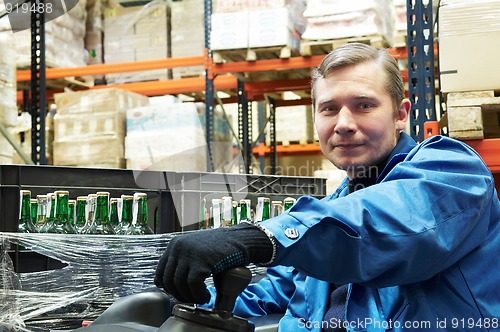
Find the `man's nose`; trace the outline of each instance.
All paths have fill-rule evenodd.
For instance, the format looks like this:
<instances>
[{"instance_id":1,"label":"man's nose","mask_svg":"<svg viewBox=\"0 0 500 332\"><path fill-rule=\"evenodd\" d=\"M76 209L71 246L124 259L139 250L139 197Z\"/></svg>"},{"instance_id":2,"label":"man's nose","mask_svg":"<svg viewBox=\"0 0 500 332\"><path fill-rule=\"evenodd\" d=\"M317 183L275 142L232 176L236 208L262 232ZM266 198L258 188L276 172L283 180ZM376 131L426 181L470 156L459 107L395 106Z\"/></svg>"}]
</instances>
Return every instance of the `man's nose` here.
<instances>
[{"instance_id":1,"label":"man's nose","mask_svg":"<svg viewBox=\"0 0 500 332\"><path fill-rule=\"evenodd\" d=\"M337 121L335 127L335 131L339 134L344 134L352 132L354 132L356 128L355 120L351 111L348 107L342 107L337 116Z\"/></svg>"}]
</instances>

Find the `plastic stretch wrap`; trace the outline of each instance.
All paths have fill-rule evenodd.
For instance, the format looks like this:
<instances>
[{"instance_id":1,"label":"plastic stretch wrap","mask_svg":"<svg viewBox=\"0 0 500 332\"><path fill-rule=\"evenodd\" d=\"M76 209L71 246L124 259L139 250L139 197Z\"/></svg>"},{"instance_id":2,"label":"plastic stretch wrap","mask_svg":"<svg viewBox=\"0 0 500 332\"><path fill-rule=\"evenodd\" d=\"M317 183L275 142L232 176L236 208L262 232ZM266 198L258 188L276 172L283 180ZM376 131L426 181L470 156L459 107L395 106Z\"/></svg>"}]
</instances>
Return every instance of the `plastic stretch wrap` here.
<instances>
[{"instance_id":1,"label":"plastic stretch wrap","mask_svg":"<svg viewBox=\"0 0 500 332\"><path fill-rule=\"evenodd\" d=\"M156 289L153 281L155 269L159 258L169 240L175 235L170 234L145 236L108 236L0 233L1 245L0 260L2 275L1 280L1 299L0 322L9 326L31 330L75 327L75 322L96 317L118 298L136 293ZM9 245L17 241L22 246L42 255L61 262L67 265L60 269L26 273L14 273L13 263L6 251Z\"/></svg>"},{"instance_id":2,"label":"plastic stretch wrap","mask_svg":"<svg viewBox=\"0 0 500 332\"><path fill-rule=\"evenodd\" d=\"M168 0L154 0L143 6L136 6L124 7L113 1L109 1L104 14L104 63L111 63L132 62L137 61L160 60L168 57L170 52L168 25L170 18ZM156 69L150 70L126 73L111 73L106 75L107 83L121 83L148 80L166 80L168 76L168 69Z\"/></svg>"},{"instance_id":3,"label":"plastic stretch wrap","mask_svg":"<svg viewBox=\"0 0 500 332\"><path fill-rule=\"evenodd\" d=\"M439 31L440 37L469 36L474 34L480 36L489 33L500 33L500 0L483 0L470 3L463 3L457 0L457 4L451 4L441 7L439 21Z\"/></svg>"},{"instance_id":4,"label":"plastic stretch wrap","mask_svg":"<svg viewBox=\"0 0 500 332\"><path fill-rule=\"evenodd\" d=\"M309 0L304 15L307 20L306 28L302 36L303 39L317 40L320 39L333 39L375 35L380 35L384 37L389 44L392 44L395 15L395 9L392 1L373 0L353 1L349 2L337 0Z\"/></svg>"},{"instance_id":5,"label":"plastic stretch wrap","mask_svg":"<svg viewBox=\"0 0 500 332\"><path fill-rule=\"evenodd\" d=\"M4 327L21 331L47 331L53 329L70 329L79 327L84 319L95 319L118 298L142 292L158 290L154 283L154 274L159 258L169 241L180 233L139 236L128 236L33 234L0 233L0 330L5 331ZM32 251L67 265L59 269L25 273L15 273L14 263L9 252L15 256L15 252L9 250L16 242ZM250 267L255 280L259 278L265 273L265 268ZM213 285L213 280L209 278L206 285Z\"/></svg>"}]
</instances>

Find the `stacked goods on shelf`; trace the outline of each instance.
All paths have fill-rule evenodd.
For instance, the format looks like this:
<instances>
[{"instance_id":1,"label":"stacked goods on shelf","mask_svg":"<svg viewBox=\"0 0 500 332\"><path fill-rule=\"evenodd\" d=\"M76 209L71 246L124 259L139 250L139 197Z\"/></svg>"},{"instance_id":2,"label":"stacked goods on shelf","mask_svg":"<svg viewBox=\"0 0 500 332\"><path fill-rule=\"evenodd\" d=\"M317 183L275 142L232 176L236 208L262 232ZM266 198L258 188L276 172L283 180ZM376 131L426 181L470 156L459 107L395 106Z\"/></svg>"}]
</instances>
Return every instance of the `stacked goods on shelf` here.
<instances>
[{"instance_id":1,"label":"stacked goods on shelf","mask_svg":"<svg viewBox=\"0 0 500 332\"><path fill-rule=\"evenodd\" d=\"M448 93L446 102L447 108L447 125L449 137L464 140L491 138L500 138L500 97L495 97L495 93L492 89L482 91L454 92Z\"/></svg>"},{"instance_id":2,"label":"stacked goods on shelf","mask_svg":"<svg viewBox=\"0 0 500 332\"><path fill-rule=\"evenodd\" d=\"M17 118L18 112L16 102L17 104L16 89L16 60L15 51L13 43L13 35L9 32L0 32L0 122L3 127L8 130L17 125ZM7 139L0 132L0 164L12 163L14 149Z\"/></svg>"},{"instance_id":3,"label":"stacked goods on shelf","mask_svg":"<svg viewBox=\"0 0 500 332\"><path fill-rule=\"evenodd\" d=\"M439 53L441 88L442 93L484 90L500 90L500 77L494 69L500 47L498 41L500 37L500 0L480 0L472 2L468 1L441 1L438 20L439 30Z\"/></svg>"},{"instance_id":4,"label":"stacked goods on shelf","mask_svg":"<svg viewBox=\"0 0 500 332\"><path fill-rule=\"evenodd\" d=\"M204 11L203 0L185 0L181 1L176 1L171 3L171 54L172 58L195 56L200 56L204 54L205 43L204 24ZM205 70L203 66L191 66L189 67L178 67L172 69L172 75L174 79L179 79L185 77L200 76L204 75Z\"/></svg>"},{"instance_id":5,"label":"stacked goods on shelf","mask_svg":"<svg viewBox=\"0 0 500 332\"><path fill-rule=\"evenodd\" d=\"M213 122L213 132L214 142L211 142L213 149L213 161L214 170L218 172L232 172L231 167L233 167L235 160L233 160L233 144L234 140L231 133L230 124L232 120L229 114L224 115L222 111L217 108L214 109ZM199 120L202 125L205 134L206 136L206 109L205 104L201 104L201 109L199 106L198 111Z\"/></svg>"},{"instance_id":6,"label":"stacked goods on shelf","mask_svg":"<svg viewBox=\"0 0 500 332\"><path fill-rule=\"evenodd\" d=\"M406 0L393 0L394 2L395 17L394 30L394 38L393 47L401 47L406 46L407 26L407 5Z\"/></svg>"},{"instance_id":7,"label":"stacked goods on shelf","mask_svg":"<svg viewBox=\"0 0 500 332\"><path fill-rule=\"evenodd\" d=\"M498 40L500 36L500 0L461 1L457 0L451 1L441 1L439 12L439 55L441 91L446 95L446 117L449 137L468 140L500 137L500 77L494 69L497 59L496 55L500 50Z\"/></svg>"},{"instance_id":8,"label":"stacked goods on shelf","mask_svg":"<svg viewBox=\"0 0 500 332\"><path fill-rule=\"evenodd\" d=\"M326 40L364 37L369 42L375 43L375 41L382 46L391 46L393 41L394 21L394 5L393 1L379 0L364 0L354 1L332 0L308 0L304 16L307 22L305 30L302 36L302 40Z\"/></svg>"},{"instance_id":9,"label":"stacked goods on shelf","mask_svg":"<svg viewBox=\"0 0 500 332\"><path fill-rule=\"evenodd\" d=\"M79 67L87 65L88 61L88 54L84 45L85 29L85 25L87 13L85 8L86 4L86 0L79 0L75 6L65 14L45 23L45 51L46 63L48 67L59 67L63 68L70 67ZM17 64L18 68L22 68L29 67L31 60L31 30L22 30L14 34L17 53ZM25 18L29 20L29 16Z\"/></svg>"},{"instance_id":10,"label":"stacked goods on shelf","mask_svg":"<svg viewBox=\"0 0 500 332\"><path fill-rule=\"evenodd\" d=\"M302 14L305 8L304 1L271 0L265 1L245 1L227 2L220 0L215 3L212 17L211 46L213 50L255 49L257 48L280 47L291 50L298 49L300 41L300 35L303 31L304 25Z\"/></svg>"},{"instance_id":11,"label":"stacked goods on shelf","mask_svg":"<svg viewBox=\"0 0 500 332\"><path fill-rule=\"evenodd\" d=\"M277 107L275 110L276 121L275 134L276 141L278 145L289 146L292 144L305 144L317 142L317 134L314 128L311 106L307 105L289 106ZM315 171L322 168L324 157L319 152L308 154L287 154L279 155L277 159L276 172L273 174L288 176L314 176ZM252 145L257 147L261 141L266 146L271 146L269 112L260 108L258 102L252 102L252 114L251 125L252 141L257 143ZM231 124L232 128L238 128L238 104L229 104L224 106L225 111L231 115L232 122ZM258 171L259 165L255 164L254 173L272 174L269 156L266 153L263 166ZM285 93L285 99L291 97ZM259 151L254 151L256 158Z\"/></svg>"},{"instance_id":12,"label":"stacked goods on shelf","mask_svg":"<svg viewBox=\"0 0 500 332\"><path fill-rule=\"evenodd\" d=\"M54 117L54 132L53 155L54 165L116 168L124 168L124 140L126 128L126 113L128 109L148 105L148 97L139 94L119 89L110 88L96 90L58 93L54 95L55 102L57 106L57 113Z\"/></svg>"},{"instance_id":13,"label":"stacked goods on shelf","mask_svg":"<svg viewBox=\"0 0 500 332\"><path fill-rule=\"evenodd\" d=\"M316 142L315 135L316 135L313 124L311 105L302 105L300 106L291 106L279 108L276 109L276 140L285 145L289 144L290 142L295 143L300 143L302 144ZM270 143L269 136L268 136L268 140Z\"/></svg>"},{"instance_id":14,"label":"stacked goods on shelf","mask_svg":"<svg viewBox=\"0 0 500 332\"><path fill-rule=\"evenodd\" d=\"M151 104L147 106L131 109L127 112L127 135L125 141L125 156L127 160L127 168L134 169L162 170L175 171L207 171L207 144L205 134L205 105L201 103L181 102L175 97L168 96L150 98ZM216 110L214 118L214 128L215 150L214 159L215 167L228 164L232 158L232 139L228 125L222 117Z\"/></svg>"},{"instance_id":15,"label":"stacked goods on shelf","mask_svg":"<svg viewBox=\"0 0 500 332\"><path fill-rule=\"evenodd\" d=\"M104 22L104 63L122 63L139 61L160 60L169 57L170 50L169 43L168 21L170 16L167 2L162 0L154 0L143 6L124 7L116 3L112 3L105 9ZM154 80L168 80L168 69L156 69L145 71L116 73L106 75L107 83L119 83Z\"/></svg>"}]
</instances>

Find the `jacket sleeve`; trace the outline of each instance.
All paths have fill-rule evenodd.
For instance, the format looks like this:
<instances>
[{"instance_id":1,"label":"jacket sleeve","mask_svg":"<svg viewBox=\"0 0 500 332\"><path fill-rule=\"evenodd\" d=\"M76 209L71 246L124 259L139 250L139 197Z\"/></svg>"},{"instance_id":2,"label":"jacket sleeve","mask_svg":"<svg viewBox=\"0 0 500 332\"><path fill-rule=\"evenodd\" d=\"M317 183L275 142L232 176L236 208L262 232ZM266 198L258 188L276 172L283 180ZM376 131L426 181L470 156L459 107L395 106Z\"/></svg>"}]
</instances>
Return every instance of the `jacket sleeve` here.
<instances>
[{"instance_id":1,"label":"jacket sleeve","mask_svg":"<svg viewBox=\"0 0 500 332\"><path fill-rule=\"evenodd\" d=\"M390 169L381 182L340 198L319 200L311 197L301 197L290 211L267 221L262 224L273 233L278 243L278 254L274 263L292 266L316 278L336 283L354 282L378 288L426 280L455 263L479 245L486 237L490 221L489 208L496 197L491 173L476 152L464 144L444 137L430 138L417 146L407 155L392 158L386 168Z\"/></svg>"}]
</instances>

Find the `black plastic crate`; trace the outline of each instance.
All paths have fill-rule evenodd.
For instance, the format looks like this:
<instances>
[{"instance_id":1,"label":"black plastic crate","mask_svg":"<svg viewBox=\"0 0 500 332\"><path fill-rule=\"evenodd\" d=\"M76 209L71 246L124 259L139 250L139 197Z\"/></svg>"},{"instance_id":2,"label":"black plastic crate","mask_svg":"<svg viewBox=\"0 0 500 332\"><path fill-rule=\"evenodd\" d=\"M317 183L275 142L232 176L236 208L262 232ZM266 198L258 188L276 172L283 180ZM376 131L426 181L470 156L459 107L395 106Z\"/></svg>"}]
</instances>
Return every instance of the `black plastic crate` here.
<instances>
[{"instance_id":1,"label":"black plastic crate","mask_svg":"<svg viewBox=\"0 0 500 332\"><path fill-rule=\"evenodd\" d=\"M108 191L112 197L118 197L122 194L132 194L136 192L144 192L148 194L149 225L157 233L166 233L179 231L180 227L176 215L171 194L168 186L169 178L175 178L176 174L172 172L146 171L138 171L119 169L84 168L72 167L22 165L0 165L0 231L7 232L17 232L17 227L19 208L19 190L26 189L31 191L33 198L38 194L44 194L58 190L69 190L70 198L74 199L78 196L85 195L99 191Z\"/></svg>"},{"instance_id":2,"label":"black plastic crate","mask_svg":"<svg viewBox=\"0 0 500 332\"><path fill-rule=\"evenodd\" d=\"M200 216L200 205L204 197L207 201L224 196L230 196L237 201L244 198L251 199L254 206L258 196L266 196L272 199L281 200L287 197L297 198L304 195L322 197L326 195L326 180L319 178L223 173L191 172L139 171L134 170L24 165L0 165L0 231L16 232L19 206L19 190L24 189L31 190L33 196L57 190L69 190L71 198L99 191L109 191L112 197L117 197L122 194L132 194L139 191L148 193L149 223L156 233L166 233L197 229Z\"/></svg>"},{"instance_id":3,"label":"black plastic crate","mask_svg":"<svg viewBox=\"0 0 500 332\"><path fill-rule=\"evenodd\" d=\"M178 213L178 220L183 230L194 230L199 228L201 203L204 198L208 203L214 198L220 198L224 196L231 196L233 200L250 199L255 207L258 196L265 196L273 200L282 200L287 197L298 198L305 195L323 198L326 194L326 179L307 177L274 176L268 175L240 174L208 173L195 173L187 172L178 174L174 181L169 183L175 206Z\"/></svg>"}]
</instances>

